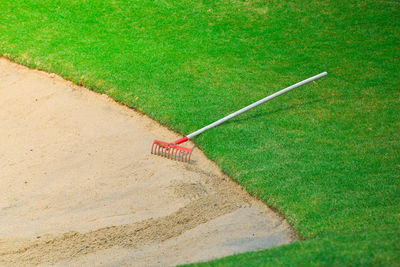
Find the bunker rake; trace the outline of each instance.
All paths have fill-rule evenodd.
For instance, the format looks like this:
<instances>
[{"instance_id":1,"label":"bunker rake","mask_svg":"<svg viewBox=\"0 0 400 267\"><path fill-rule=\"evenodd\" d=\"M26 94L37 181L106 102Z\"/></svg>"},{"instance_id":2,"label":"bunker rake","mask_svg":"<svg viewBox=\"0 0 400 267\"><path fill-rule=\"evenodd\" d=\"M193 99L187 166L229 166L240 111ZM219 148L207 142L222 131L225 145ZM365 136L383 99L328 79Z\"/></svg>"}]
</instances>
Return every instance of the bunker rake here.
<instances>
[{"instance_id":1,"label":"bunker rake","mask_svg":"<svg viewBox=\"0 0 400 267\"><path fill-rule=\"evenodd\" d=\"M158 140L154 140L151 149L151 154L155 154L161 156L171 159L186 162L190 162L191 155L192 153L192 149L186 147L178 146L179 144L183 143L207 130L217 126L225 122L230 119L239 115L247 111L272 99L290 91L296 88L318 79L322 77L327 75L327 71L319 74L304 80L279 91L258 101L239 110L198 130L173 142L169 143Z\"/></svg>"}]
</instances>

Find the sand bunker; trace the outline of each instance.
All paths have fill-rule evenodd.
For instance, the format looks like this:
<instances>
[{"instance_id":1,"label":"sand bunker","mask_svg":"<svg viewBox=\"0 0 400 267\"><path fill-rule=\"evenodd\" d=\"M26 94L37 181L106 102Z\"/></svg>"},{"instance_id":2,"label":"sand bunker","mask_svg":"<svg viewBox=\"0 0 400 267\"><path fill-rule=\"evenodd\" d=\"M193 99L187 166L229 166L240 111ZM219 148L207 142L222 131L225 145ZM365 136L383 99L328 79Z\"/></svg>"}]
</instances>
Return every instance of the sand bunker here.
<instances>
[{"instance_id":1,"label":"sand bunker","mask_svg":"<svg viewBox=\"0 0 400 267\"><path fill-rule=\"evenodd\" d=\"M193 151L194 164L186 164L151 155L149 151L153 139L174 140L179 137L148 118L108 98L72 84L57 76L29 69L0 57L0 265L119 265L174 265L211 259L245 251L261 249L288 243L294 240L293 233L286 222L262 203L249 196L245 191L226 176L198 150Z\"/></svg>"}]
</instances>

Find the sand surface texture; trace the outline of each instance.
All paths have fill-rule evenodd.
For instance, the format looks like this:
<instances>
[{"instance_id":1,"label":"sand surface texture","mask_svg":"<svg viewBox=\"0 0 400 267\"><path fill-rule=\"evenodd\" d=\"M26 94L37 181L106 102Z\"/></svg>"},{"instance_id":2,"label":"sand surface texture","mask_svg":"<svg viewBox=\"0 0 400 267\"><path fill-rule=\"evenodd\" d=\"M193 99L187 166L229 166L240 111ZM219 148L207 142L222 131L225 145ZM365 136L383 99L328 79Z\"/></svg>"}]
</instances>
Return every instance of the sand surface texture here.
<instances>
[{"instance_id":1,"label":"sand surface texture","mask_svg":"<svg viewBox=\"0 0 400 267\"><path fill-rule=\"evenodd\" d=\"M174 265L207 260L246 251L261 249L288 243L294 240L293 233L286 222L262 203L248 195L243 189L227 177L198 150L194 151L192 164L178 162L149 154L153 139L176 140L178 136L145 116L115 102L107 97L77 86L55 75L25 68L0 57L0 266L43 265L75 266L84 265L118 266L122 265L143 266Z\"/></svg>"}]
</instances>

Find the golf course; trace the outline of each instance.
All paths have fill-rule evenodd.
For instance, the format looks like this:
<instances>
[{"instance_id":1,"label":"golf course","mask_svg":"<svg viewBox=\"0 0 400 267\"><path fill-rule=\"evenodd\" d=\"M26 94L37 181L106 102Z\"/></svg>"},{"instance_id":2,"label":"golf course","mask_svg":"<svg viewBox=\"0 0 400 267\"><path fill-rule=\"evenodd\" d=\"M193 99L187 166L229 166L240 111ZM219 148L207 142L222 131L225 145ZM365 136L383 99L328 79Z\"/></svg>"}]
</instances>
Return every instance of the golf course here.
<instances>
[{"instance_id":1,"label":"golf course","mask_svg":"<svg viewBox=\"0 0 400 267\"><path fill-rule=\"evenodd\" d=\"M60 0L26 1L0 1L0 113L0 263L11 265L100 265L101 260L106 266L123 265L141 265L173 265L187 263L200 266L400 266L400 1L272 1L250 0L194 1L146 0L140 1ZM324 71L329 75L268 102L192 139L189 147L195 146L192 163L184 163L149 154L153 139L173 141L275 92ZM155 250L178 254L183 251L194 258L162 258ZM260 237L256 243L249 237L253 235ZM114 254L122 260L116 263Z\"/></svg>"}]
</instances>

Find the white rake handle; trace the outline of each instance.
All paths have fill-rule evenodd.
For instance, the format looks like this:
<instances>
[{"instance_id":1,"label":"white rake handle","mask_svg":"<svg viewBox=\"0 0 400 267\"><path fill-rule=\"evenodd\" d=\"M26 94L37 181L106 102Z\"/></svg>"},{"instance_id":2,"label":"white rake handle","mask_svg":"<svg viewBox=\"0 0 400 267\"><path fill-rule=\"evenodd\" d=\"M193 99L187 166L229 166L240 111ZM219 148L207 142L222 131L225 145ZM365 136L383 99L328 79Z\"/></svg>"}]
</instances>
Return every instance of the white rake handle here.
<instances>
[{"instance_id":1,"label":"white rake handle","mask_svg":"<svg viewBox=\"0 0 400 267\"><path fill-rule=\"evenodd\" d=\"M292 90L308 83L316 80L322 77L327 75L327 72L324 72L309 78L290 86L275 93L260 100L241 109L235 112L228 115L223 118L212 123L186 136L189 139L198 135L202 133L207 130L217 126L245 112L274 98L279 96Z\"/></svg>"},{"instance_id":2,"label":"white rake handle","mask_svg":"<svg viewBox=\"0 0 400 267\"><path fill-rule=\"evenodd\" d=\"M249 110L270 100L281 95L301 86L318 79L327 75L327 72L323 72L319 74L292 85L275 93L260 100L241 109L235 112L228 115L223 118L212 123L190 134L179 139L172 143L172 144L176 145L185 142L190 139L202 133L207 130L217 126Z\"/></svg>"}]
</instances>

